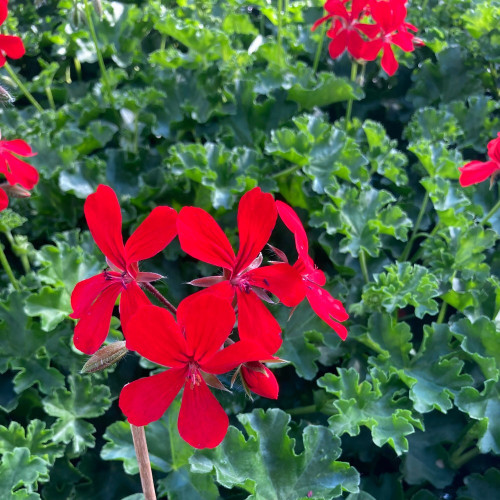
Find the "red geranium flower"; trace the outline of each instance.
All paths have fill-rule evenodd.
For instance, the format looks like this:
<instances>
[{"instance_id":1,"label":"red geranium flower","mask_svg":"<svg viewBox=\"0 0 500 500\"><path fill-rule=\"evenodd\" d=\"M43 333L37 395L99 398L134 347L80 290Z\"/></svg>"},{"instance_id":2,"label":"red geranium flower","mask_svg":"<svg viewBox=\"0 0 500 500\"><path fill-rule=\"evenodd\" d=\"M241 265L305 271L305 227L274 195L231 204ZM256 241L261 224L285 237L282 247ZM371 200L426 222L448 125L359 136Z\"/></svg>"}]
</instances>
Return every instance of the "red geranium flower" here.
<instances>
[{"instance_id":1,"label":"red geranium flower","mask_svg":"<svg viewBox=\"0 0 500 500\"><path fill-rule=\"evenodd\" d=\"M500 171L500 131L497 138L492 140L488 144L488 155L491 161L484 162L476 161L472 161L461 167L459 167L460 175L459 181L462 187L466 187L483 181L492 176L492 182L495 177Z\"/></svg>"},{"instance_id":2,"label":"red geranium flower","mask_svg":"<svg viewBox=\"0 0 500 500\"><path fill-rule=\"evenodd\" d=\"M93 354L103 343L108 332L113 309L117 298L121 293L120 308L120 316L123 327L140 305L149 304L149 300L141 289L138 283L158 280L161 276L154 273L140 272L138 266L139 261L152 257L165 248L176 235L176 222L177 214L175 210L166 206L156 207L135 231L124 246L122 235L122 220L119 202L113 190L106 185L99 185L96 192L87 197L84 207L85 216L91 233L97 245L105 256L110 269L77 284L71 296L73 312L70 317L80 320L76 326L74 336L74 344L81 351L87 354Z\"/></svg>"},{"instance_id":3,"label":"red geranium flower","mask_svg":"<svg viewBox=\"0 0 500 500\"><path fill-rule=\"evenodd\" d=\"M241 364L240 373L246 390L256 393L261 396L272 399L278 399L279 385L273 373L261 361L254 361Z\"/></svg>"},{"instance_id":4,"label":"red geranium flower","mask_svg":"<svg viewBox=\"0 0 500 500\"><path fill-rule=\"evenodd\" d=\"M390 77L395 73L399 65L395 57L393 50L392 45L396 45L406 52L412 52L414 49L414 42L422 43L420 39L416 38L414 34L409 32L409 30L416 32L419 31L415 26L405 21L407 13L404 0L378 1L372 0L369 5L371 15L379 32L376 38L366 43L363 48L362 58L369 61L374 60L382 49L383 54L381 61L381 66ZM373 39L373 25L364 25L359 28L369 37Z\"/></svg>"},{"instance_id":5,"label":"red geranium flower","mask_svg":"<svg viewBox=\"0 0 500 500\"><path fill-rule=\"evenodd\" d=\"M338 323L347 320L349 316L341 302L330 295L331 294L322 288L326 284L326 279L324 273L316 267L314 263L308 254L308 241L306 233L302 224L296 212L288 205L278 200L276 204L280 217L289 230L294 234L296 246L298 254L298 259L294 266L301 275L306 287L306 296L312 308L320 318L328 324L339 336L343 341L347 336L347 329L342 325ZM281 258L286 258L281 252L280 254Z\"/></svg>"},{"instance_id":6,"label":"red geranium flower","mask_svg":"<svg viewBox=\"0 0 500 500\"><path fill-rule=\"evenodd\" d=\"M37 183L39 179L39 175L37 171L33 166L18 158L18 156L25 157L32 157L36 155L25 141L18 139L8 141L0 140L0 173L4 174L10 185L18 184L27 189L32 189Z\"/></svg>"},{"instance_id":7,"label":"red geranium flower","mask_svg":"<svg viewBox=\"0 0 500 500\"><path fill-rule=\"evenodd\" d=\"M332 39L329 45L329 50L330 56L334 59L338 57L347 49L350 54L356 59L361 59L363 55L364 47L366 43L358 31L360 26L366 26L360 22L366 13L368 0L353 0L349 11L344 4L348 2L338 0L328 0L325 4L324 9L329 13L315 22L312 28L313 31L321 24L332 18L332 27L327 32L327 36Z\"/></svg>"},{"instance_id":8,"label":"red geranium flower","mask_svg":"<svg viewBox=\"0 0 500 500\"><path fill-rule=\"evenodd\" d=\"M259 345L243 340L221 349L232 330L235 320L234 312L229 302L212 294L196 294L180 303L177 312L177 323L169 312L157 306L145 306L134 315L126 326L126 346L153 362L171 368L167 371L134 381L126 385L120 393L119 406L132 425L143 426L160 418L178 393L184 387L177 429L183 439L196 448L214 448L223 440L229 424L227 415L206 384L219 388L224 388L215 375L223 374L246 362L266 358L267 352Z\"/></svg>"},{"instance_id":9,"label":"red geranium flower","mask_svg":"<svg viewBox=\"0 0 500 500\"><path fill-rule=\"evenodd\" d=\"M287 306L295 306L302 301L305 295L305 288L298 272L286 263L271 266L259 267L262 262L261 250L268 241L277 219L277 211L272 195L263 193L259 188L254 188L241 198L238 211L238 223L240 247L236 257L228 239L216 221L204 210L194 207L185 207L180 211L177 223L181 248L190 255L202 261L224 268L224 275L192 280L191 285L210 287L210 291L232 301L236 295L238 307L238 328L241 339L259 341L266 347L269 353L275 353L281 344L280 327L277 321L259 299L270 301L265 291L273 293Z\"/></svg>"},{"instance_id":10,"label":"red geranium flower","mask_svg":"<svg viewBox=\"0 0 500 500\"><path fill-rule=\"evenodd\" d=\"M22 57L25 53L25 49L22 41L19 37L10 35L6 35L0 34L0 67L4 66L6 62L6 57L13 59L18 59Z\"/></svg>"}]
</instances>

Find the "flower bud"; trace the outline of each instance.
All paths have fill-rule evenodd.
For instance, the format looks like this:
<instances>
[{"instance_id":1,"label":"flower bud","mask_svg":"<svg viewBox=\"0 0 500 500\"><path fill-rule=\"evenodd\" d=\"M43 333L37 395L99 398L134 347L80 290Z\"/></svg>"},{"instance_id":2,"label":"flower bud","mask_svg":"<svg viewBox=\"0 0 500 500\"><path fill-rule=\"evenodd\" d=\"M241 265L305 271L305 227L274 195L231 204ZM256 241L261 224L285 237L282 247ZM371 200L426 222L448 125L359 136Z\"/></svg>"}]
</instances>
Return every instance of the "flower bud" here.
<instances>
[{"instance_id":1,"label":"flower bud","mask_svg":"<svg viewBox=\"0 0 500 500\"><path fill-rule=\"evenodd\" d=\"M81 373L92 373L106 369L116 363L126 355L128 351L125 344L125 341L118 341L100 348L96 353L89 358L82 368Z\"/></svg>"}]
</instances>

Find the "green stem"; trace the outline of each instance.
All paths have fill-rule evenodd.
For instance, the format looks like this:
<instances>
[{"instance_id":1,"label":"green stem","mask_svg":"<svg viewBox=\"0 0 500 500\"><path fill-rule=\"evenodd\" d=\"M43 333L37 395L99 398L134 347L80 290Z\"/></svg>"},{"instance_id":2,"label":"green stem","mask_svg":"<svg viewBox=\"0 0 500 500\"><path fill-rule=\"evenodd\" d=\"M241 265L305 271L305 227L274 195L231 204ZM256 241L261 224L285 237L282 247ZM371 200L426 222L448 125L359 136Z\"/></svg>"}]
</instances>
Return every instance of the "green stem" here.
<instances>
[{"instance_id":1,"label":"green stem","mask_svg":"<svg viewBox=\"0 0 500 500\"><path fill-rule=\"evenodd\" d=\"M477 447L475 447L460 455L450 458L449 462L451 467L456 470L459 469L466 463L481 453Z\"/></svg>"},{"instance_id":2,"label":"green stem","mask_svg":"<svg viewBox=\"0 0 500 500\"><path fill-rule=\"evenodd\" d=\"M294 165L290 167L283 170L272 175L271 174L271 178L275 178L283 176L295 171L301 168L301 166L299 165Z\"/></svg>"},{"instance_id":3,"label":"green stem","mask_svg":"<svg viewBox=\"0 0 500 500\"><path fill-rule=\"evenodd\" d=\"M39 112L43 112L43 109L36 99L33 96L24 85L16 74L7 62L4 65L4 67L7 71L16 84L24 94L26 97L33 105Z\"/></svg>"},{"instance_id":4,"label":"green stem","mask_svg":"<svg viewBox=\"0 0 500 500\"><path fill-rule=\"evenodd\" d=\"M84 0L85 13L91 36L96 52L97 57L99 65L104 86L110 102L113 108L114 106L114 101L109 80L102 54L99 47L96 33L92 18L89 4L88 0Z\"/></svg>"},{"instance_id":5,"label":"green stem","mask_svg":"<svg viewBox=\"0 0 500 500\"><path fill-rule=\"evenodd\" d=\"M285 410L288 414L293 415L301 415L314 413L318 411L317 407L314 403L312 405L294 408L289 409Z\"/></svg>"},{"instance_id":6,"label":"green stem","mask_svg":"<svg viewBox=\"0 0 500 500\"><path fill-rule=\"evenodd\" d=\"M485 224L500 207L500 198L498 201L490 211L486 215L481 221L481 224Z\"/></svg>"},{"instance_id":7,"label":"green stem","mask_svg":"<svg viewBox=\"0 0 500 500\"><path fill-rule=\"evenodd\" d=\"M3 249L4 248L2 244L0 242L0 262L6 273L15 290L20 291L20 287L18 282L15 277Z\"/></svg>"},{"instance_id":8,"label":"green stem","mask_svg":"<svg viewBox=\"0 0 500 500\"><path fill-rule=\"evenodd\" d=\"M277 38L279 53L279 61L280 67L282 64L282 16L283 0L278 0L278 29Z\"/></svg>"},{"instance_id":9,"label":"green stem","mask_svg":"<svg viewBox=\"0 0 500 500\"><path fill-rule=\"evenodd\" d=\"M135 115L134 124L134 153L138 155L139 137L139 112L137 111Z\"/></svg>"},{"instance_id":10,"label":"green stem","mask_svg":"<svg viewBox=\"0 0 500 500\"><path fill-rule=\"evenodd\" d=\"M167 37L166 35L162 35L161 37L160 44L160 50L165 50L166 46Z\"/></svg>"},{"instance_id":11,"label":"green stem","mask_svg":"<svg viewBox=\"0 0 500 500\"><path fill-rule=\"evenodd\" d=\"M361 269L365 282L368 283L370 282L367 265L365 252L361 249L359 255L359 260Z\"/></svg>"},{"instance_id":12,"label":"green stem","mask_svg":"<svg viewBox=\"0 0 500 500\"><path fill-rule=\"evenodd\" d=\"M327 27L327 23L325 22L324 22L321 27L320 39L317 48L313 64L313 71L316 75L317 72L321 55Z\"/></svg>"},{"instance_id":13,"label":"green stem","mask_svg":"<svg viewBox=\"0 0 500 500\"><path fill-rule=\"evenodd\" d=\"M353 99L351 96L348 101L346 115L346 126L350 123L351 119L352 107L353 103ZM358 64L357 62L353 60L352 62L351 71L351 82L355 82L357 74Z\"/></svg>"},{"instance_id":14,"label":"green stem","mask_svg":"<svg viewBox=\"0 0 500 500\"><path fill-rule=\"evenodd\" d=\"M78 58L76 56L73 60L74 65L77 76L78 81L82 81L82 75L81 64Z\"/></svg>"},{"instance_id":15,"label":"green stem","mask_svg":"<svg viewBox=\"0 0 500 500\"><path fill-rule=\"evenodd\" d=\"M53 110L57 109L56 108L52 92L50 87L45 87L45 91L50 105Z\"/></svg>"},{"instance_id":16,"label":"green stem","mask_svg":"<svg viewBox=\"0 0 500 500\"><path fill-rule=\"evenodd\" d=\"M441 324L443 321L446 314L447 309L448 305L445 301L443 301L441 307L438 317L436 321L437 324Z\"/></svg>"},{"instance_id":17,"label":"green stem","mask_svg":"<svg viewBox=\"0 0 500 500\"><path fill-rule=\"evenodd\" d=\"M410 253L413 243L417 236L420 225L426 209L429 198L428 192L426 192L424 199L422 203L421 208L414 226L410 239L407 244L402 254L399 259L400 263L406 261Z\"/></svg>"}]
</instances>

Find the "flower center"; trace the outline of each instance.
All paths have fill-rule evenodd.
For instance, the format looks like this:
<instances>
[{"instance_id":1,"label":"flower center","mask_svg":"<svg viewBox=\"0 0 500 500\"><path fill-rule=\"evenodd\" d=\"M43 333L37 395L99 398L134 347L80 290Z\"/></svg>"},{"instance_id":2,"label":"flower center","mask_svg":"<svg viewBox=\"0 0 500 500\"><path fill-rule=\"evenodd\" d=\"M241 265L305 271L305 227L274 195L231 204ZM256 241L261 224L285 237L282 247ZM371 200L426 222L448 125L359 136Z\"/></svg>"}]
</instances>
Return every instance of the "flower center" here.
<instances>
[{"instance_id":1,"label":"flower center","mask_svg":"<svg viewBox=\"0 0 500 500\"><path fill-rule=\"evenodd\" d=\"M105 279L108 281L120 282L124 289L128 284L134 280L127 271L118 272L105 269L104 271Z\"/></svg>"},{"instance_id":2,"label":"flower center","mask_svg":"<svg viewBox=\"0 0 500 500\"><path fill-rule=\"evenodd\" d=\"M199 368L198 364L194 360L190 360L188 364L188 372L186 378L190 385L190 388L193 390L194 386L198 386L201 382L201 376L199 372Z\"/></svg>"}]
</instances>

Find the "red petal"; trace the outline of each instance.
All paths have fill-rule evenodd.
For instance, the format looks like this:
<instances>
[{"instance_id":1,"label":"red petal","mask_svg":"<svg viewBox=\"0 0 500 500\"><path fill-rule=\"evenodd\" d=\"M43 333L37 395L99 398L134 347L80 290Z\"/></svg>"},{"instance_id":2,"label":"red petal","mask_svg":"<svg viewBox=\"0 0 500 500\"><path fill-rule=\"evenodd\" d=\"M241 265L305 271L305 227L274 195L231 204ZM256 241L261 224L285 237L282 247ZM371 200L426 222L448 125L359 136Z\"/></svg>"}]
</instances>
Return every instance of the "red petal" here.
<instances>
[{"instance_id":1,"label":"red petal","mask_svg":"<svg viewBox=\"0 0 500 500\"><path fill-rule=\"evenodd\" d=\"M9 200L7 195L5 191L4 190L0 188L0 211L1 211L7 208Z\"/></svg>"},{"instance_id":2,"label":"red petal","mask_svg":"<svg viewBox=\"0 0 500 500\"><path fill-rule=\"evenodd\" d=\"M200 376L200 381L198 385L191 387L188 382L185 386L178 421L178 429L181 437L189 444L197 449L208 448L214 448L220 444L226 435L229 424L229 420L225 412L202 378Z\"/></svg>"},{"instance_id":3,"label":"red petal","mask_svg":"<svg viewBox=\"0 0 500 500\"><path fill-rule=\"evenodd\" d=\"M391 76L397 71L398 67L398 63L394 55L392 47L388 44L384 44L383 55L381 61L381 65L388 75Z\"/></svg>"},{"instance_id":4,"label":"red petal","mask_svg":"<svg viewBox=\"0 0 500 500\"><path fill-rule=\"evenodd\" d=\"M205 361L210 359L220 348L231 332L235 322L235 314L229 302L210 293L200 293L181 302L177 310L177 315L178 323L185 335L188 348L187 354L195 359L200 365Z\"/></svg>"},{"instance_id":5,"label":"red petal","mask_svg":"<svg viewBox=\"0 0 500 500\"><path fill-rule=\"evenodd\" d=\"M347 336L347 329L342 325L337 322L340 321L346 321L349 317L344 307L340 301L332 297L327 291L320 287L310 284L307 294L307 298L312 308L320 318L328 324L344 341Z\"/></svg>"},{"instance_id":6,"label":"red petal","mask_svg":"<svg viewBox=\"0 0 500 500\"><path fill-rule=\"evenodd\" d=\"M232 270L235 258L234 252L228 239L220 227L210 214L202 209L195 207L185 207L180 211L177 221L178 234L181 247L184 251L193 257L208 263Z\"/></svg>"},{"instance_id":7,"label":"red petal","mask_svg":"<svg viewBox=\"0 0 500 500\"><path fill-rule=\"evenodd\" d=\"M154 208L149 216L143 221L130 237L125 245L125 251L127 263L132 263L150 258L165 248L177 234L177 227L176 225L177 213L174 209L164 206Z\"/></svg>"},{"instance_id":8,"label":"red petal","mask_svg":"<svg viewBox=\"0 0 500 500\"><path fill-rule=\"evenodd\" d=\"M130 423L137 426L143 426L159 419L167 409L181 389L186 379L187 369L173 369L146 378L142 378L125 385L120 394L119 403L119 407L125 415Z\"/></svg>"},{"instance_id":9,"label":"red petal","mask_svg":"<svg viewBox=\"0 0 500 500\"><path fill-rule=\"evenodd\" d=\"M207 373L218 374L223 374L228 372L240 365L247 362L272 359L272 355L263 345L245 340L242 340L230 345L214 354L206 363L200 364L201 369Z\"/></svg>"},{"instance_id":10,"label":"red petal","mask_svg":"<svg viewBox=\"0 0 500 500\"><path fill-rule=\"evenodd\" d=\"M150 301L144 292L136 282L130 282L122 292L119 305L120 317L122 328L125 332L126 325L132 316L143 306L151 305Z\"/></svg>"},{"instance_id":11,"label":"red petal","mask_svg":"<svg viewBox=\"0 0 500 500\"><path fill-rule=\"evenodd\" d=\"M107 280L105 274L101 272L101 274L91 277L76 284L71 296L71 305L74 311L70 315L71 318L76 319L81 318L91 306L100 293L112 283Z\"/></svg>"},{"instance_id":12,"label":"red petal","mask_svg":"<svg viewBox=\"0 0 500 500\"><path fill-rule=\"evenodd\" d=\"M2 0L0 3L0 25L3 24L3 23L7 17L8 13L7 2L7 0Z\"/></svg>"},{"instance_id":13,"label":"red petal","mask_svg":"<svg viewBox=\"0 0 500 500\"><path fill-rule=\"evenodd\" d=\"M89 229L98 247L103 253L114 265L123 270L126 269L125 253L122 235L122 219L120 207L116 194L111 188L105 185L99 185L95 193L88 196L84 206L84 210Z\"/></svg>"},{"instance_id":14,"label":"red petal","mask_svg":"<svg viewBox=\"0 0 500 500\"><path fill-rule=\"evenodd\" d=\"M18 36L2 35L0 33L0 52L4 53L10 58L14 59L18 59L22 57L25 53L25 49L22 40Z\"/></svg>"},{"instance_id":15,"label":"red petal","mask_svg":"<svg viewBox=\"0 0 500 500\"><path fill-rule=\"evenodd\" d=\"M292 307L296 306L305 298L306 290L300 274L291 265L284 263L279 263L271 266L261 267L248 272L243 275L250 285L265 289L276 295L284 305Z\"/></svg>"},{"instance_id":16,"label":"red petal","mask_svg":"<svg viewBox=\"0 0 500 500\"><path fill-rule=\"evenodd\" d=\"M276 201L276 204L280 218L289 230L294 234L296 247L299 257L301 256L308 255L308 239L303 225L293 208L286 204L280 201Z\"/></svg>"},{"instance_id":17,"label":"red petal","mask_svg":"<svg viewBox=\"0 0 500 500\"><path fill-rule=\"evenodd\" d=\"M121 283L113 283L106 288L102 292L81 318L75 328L74 333L74 344L77 349L89 355L93 354L102 344L106 338L109 328L114 306L117 298L123 289Z\"/></svg>"},{"instance_id":18,"label":"red petal","mask_svg":"<svg viewBox=\"0 0 500 500\"><path fill-rule=\"evenodd\" d=\"M187 343L172 315L163 308L151 305L147 305L138 310L130 319L127 323L125 329L126 347L137 352L147 359L153 362L164 366L178 368L183 366L188 362L187 351Z\"/></svg>"},{"instance_id":19,"label":"red petal","mask_svg":"<svg viewBox=\"0 0 500 500\"><path fill-rule=\"evenodd\" d=\"M460 175L459 181L462 187L466 187L481 182L485 180L496 171L500 169L500 165L493 161L484 162L476 161L472 161L461 167L459 167Z\"/></svg>"},{"instance_id":20,"label":"red petal","mask_svg":"<svg viewBox=\"0 0 500 500\"><path fill-rule=\"evenodd\" d=\"M274 199L271 194L262 192L260 188L257 187L246 193L240 200L238 212L238 225L240 246L233 272L237 274L247 268L258 255L270 238L273 229L276 223L277 215L277 211Z\"/></svg>"},{"instance_id":21,"label":"red petal","mask_svg":"<svg viewBox=\"0 0 500 500\"><path fill-rule=\"evenodd\" d=\"M332 17L331 13L317 20L313 25L311 29L311 31L315 31L316 28L323 23Z\"/></svg>"},{"instance_id":22,"label":"red petal","mask_svg":"<svg viewBox=\"0 0 500 500\"><path fill-rule=\"evenodd\" d=\"M20 156L29 157L36 156L37 153L34 153L29 145L24 141L20 139L16 139L9 141L0 141L0 150L3 149L10 151Z\"/></svg>"},{"instance_id":23,"label":"red petal","mask_svg":"<svg viewBox=\"0 0 500 500\"><path fill-rule=\"evenodd\" d=\"M353 58L358 59L358 60L363 59L363 54L365 49L365 45L370 42L364 40L357 31L351 30L348 35L347 44L347 49Z\"/></svg>"},{"instance_id":24,"label":"red petal","mask_svg":"<svg viewBox=\"0 0 500 500\"><path fill-rule=\"evenodd\" d=\"M362 54L362 59L367 61L371 61L375 60L379 53L383 45L383 43L381 39L365 42L363 47Z\"/></svg>"},{"instance_id":25,"label":"red petal","mask_svg":"<svg viewBox=\"0 0 500 500\"><path fill-rule=\"evenodd\" d=\"M243 340L260 343L270 354L274 354L278 350L282 343L280 326L274 317L266 307L253 292L245 293L237 288L238 312L238 330L240 335L240 339Z\"/></svg>"},{"instance_id":26,"label":"red petal","mask_svg":"<svg viewBox=\"0 0 500 500\"><path fill-rule=\"evenodd\" d=\"M494 139L489 142L487 147L488 149L488 156L493 160L500 164L500 131L498 134L498 138Z\"/></svg>"},{"instance_id":27,"label":"red petal","mask_svg":"<svg viewBox=\"0 0 500 500\"><path fill-rule=\"evenodd\" d=\"M347 30L343 29L335 34L331 30L327 32L327 36L332 37L331 35L334 35L334 37L329 45L329 53L332 58L335 59L341 55L345 51L347 43Z\"/></svg>"},{"instance_id":28,"label":"red petal","mask_svg":"<svg viewBox=\"0 0 500 500\"><path fill-rule=\"evenodd\" d=\"M247 363L247 366L243 365L241 369L241 375L246 385L251 391L261 396L272 399L278 399L279 385L273 373L265 366L261 363ZM259 370L250 368L254 365L259 365ZM265 373L260 372L263 369Z\"/></svg>"},{"instance_id":29,"label":"red petal","mask_svg":"<svg viewBox=\"0 0 500 500\"><path fill-rule=\"evenodd\" d=\"M22 160L21 160L10 153L4 152L3 154L3 158L7 163L8 168L3 172L11 185L18 183L27 189L32 189L37 183L39 179L39 175L37 171L33 166Z\"/></svg>"},{"instance_id":30,"label":"red petal","mask_svg":"<svg viewBox=\"0 0 500 500\"><path fill-rule=\"evenodd\" d=\"M414 51L413 41L414 35L410 33L406 32L400 32L391 36L391 42L399 47L406 52L410 52Z\"/></svg>"}]
</instances>

